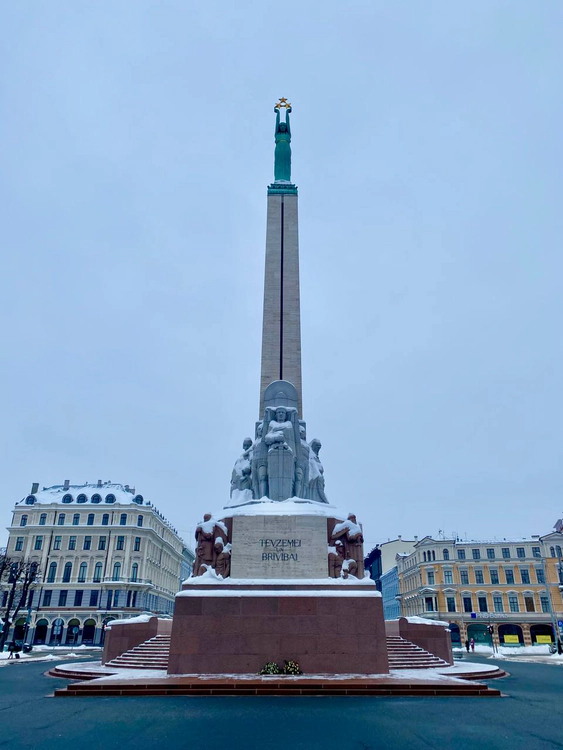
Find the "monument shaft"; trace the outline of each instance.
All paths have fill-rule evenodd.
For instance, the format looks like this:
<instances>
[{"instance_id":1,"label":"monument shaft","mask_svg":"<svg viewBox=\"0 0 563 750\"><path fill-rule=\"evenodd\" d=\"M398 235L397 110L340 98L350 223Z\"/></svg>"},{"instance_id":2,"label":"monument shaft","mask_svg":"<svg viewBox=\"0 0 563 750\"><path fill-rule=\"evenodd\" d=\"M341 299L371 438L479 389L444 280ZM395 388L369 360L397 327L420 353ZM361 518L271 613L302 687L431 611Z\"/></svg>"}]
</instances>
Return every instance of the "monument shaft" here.
<instances>
[{"instance_id":1,"label":"monument shaft","mask_svg":"<svg viewBox=\"0 0 563 750\"><path fill-rule=\"evenodd\" d=\"M299 263L298 230L298 198L296 188L290 184L286 193L278 183L269 189L268 200L262 344L260 402L260 415L264 414L264 393L268 385L274 381L285 380L293 384L298 392L298 415L302 418L302 390L301 357Z\"/></svg>"}]
</instances>

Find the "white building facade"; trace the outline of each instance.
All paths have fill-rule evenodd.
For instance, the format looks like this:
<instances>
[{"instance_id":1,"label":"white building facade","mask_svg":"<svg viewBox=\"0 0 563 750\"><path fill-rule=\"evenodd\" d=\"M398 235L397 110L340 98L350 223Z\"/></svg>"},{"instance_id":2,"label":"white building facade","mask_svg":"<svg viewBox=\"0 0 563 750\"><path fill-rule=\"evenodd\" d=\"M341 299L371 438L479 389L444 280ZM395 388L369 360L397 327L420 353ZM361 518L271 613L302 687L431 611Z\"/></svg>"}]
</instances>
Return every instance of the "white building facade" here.
<instances>
[{"instance_id":1,"label":"white building facade","mask_svg":"<svg viewBox=\"0 0 563 750\"><path fill-rule=\"evenodd\" d=\"M127 485L99 481L95 484L73 485L67 482L41 490L34 483L31 494L15 505L6 553L11 557L39 563L39 575L27 601L12 626L11 638L37 644L75 644L100 645L103 641L105 625L111 620L148 612L162 615L171 614L187 561L193 554L172 526L153 505ZM6 602L8 585L4 584L0 596L0 613Z\"/></svg>"}]
</instances>

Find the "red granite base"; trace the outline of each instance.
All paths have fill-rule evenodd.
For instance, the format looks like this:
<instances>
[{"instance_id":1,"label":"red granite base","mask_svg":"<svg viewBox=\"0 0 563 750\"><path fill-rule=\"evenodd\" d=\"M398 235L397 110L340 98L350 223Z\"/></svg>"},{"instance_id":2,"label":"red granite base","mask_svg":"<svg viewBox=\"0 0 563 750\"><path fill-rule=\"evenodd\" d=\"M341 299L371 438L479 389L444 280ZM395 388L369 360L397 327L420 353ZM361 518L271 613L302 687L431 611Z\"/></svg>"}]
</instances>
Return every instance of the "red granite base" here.
<instances>
[{"instance_id":1,"label":"red granite base","mask_svg":"<svg viewBox=\"0 0 563 750\"><path fill-rule=\"evenodd\" d=\"M252 588L240 592L226 591L223 596L216 588L212 595L196 591L177 597L172 628L168 674L239 674L258 673L265 663L274 661L280 664L289 659L297 661L305 673L353 674L380 674L389 672L382 598L364 590L357 593L332 591L324 596L321 591L309 596L303 591L281 595L275 591L252 596Z\"/></svg>"}]
</instances>

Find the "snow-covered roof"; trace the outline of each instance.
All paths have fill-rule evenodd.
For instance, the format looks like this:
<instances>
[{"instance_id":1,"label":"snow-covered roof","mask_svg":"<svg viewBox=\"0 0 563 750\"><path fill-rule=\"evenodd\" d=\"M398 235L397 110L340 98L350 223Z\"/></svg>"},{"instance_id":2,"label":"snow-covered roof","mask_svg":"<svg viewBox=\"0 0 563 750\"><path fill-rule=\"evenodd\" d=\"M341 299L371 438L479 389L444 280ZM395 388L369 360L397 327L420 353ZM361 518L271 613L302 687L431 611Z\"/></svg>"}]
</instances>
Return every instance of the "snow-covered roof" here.
<instances>
[{"instance_id":1,"label":"snow-covered roof","mask_svg":"<svg viewBox=\"0 0 563 750\"><path fill-rule=\"evenodd\" d=\"M144 500L143 496L135 493L134 488L118 483L105 482L99 483L87 483L76 485L67 484L45 487L23 498L17 505L23 504L28 505L53 503L72 504L110 504L117 503L124 504L151 505L151 503Z\"/></svg>"}]
</instances>

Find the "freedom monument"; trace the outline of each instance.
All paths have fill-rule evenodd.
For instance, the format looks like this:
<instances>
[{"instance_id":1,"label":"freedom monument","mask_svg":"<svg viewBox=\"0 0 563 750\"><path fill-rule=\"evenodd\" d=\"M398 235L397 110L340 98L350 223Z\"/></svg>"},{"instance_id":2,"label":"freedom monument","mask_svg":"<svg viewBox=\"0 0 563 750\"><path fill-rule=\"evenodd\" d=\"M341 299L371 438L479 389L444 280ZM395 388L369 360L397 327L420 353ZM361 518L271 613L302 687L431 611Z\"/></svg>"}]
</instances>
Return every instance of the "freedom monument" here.
<instances>
[{"instance_id":1,"label":"freedom monument","mask_svg":"<svg viewBox=\"0 0 563 750\"><path fill-rule=\"evenodd\" d=\"M363 533L354 515L341 511L327 499L319 438L308 439L302 399L298 222L298 191L291 179L291 106L284 97L275 106L274 182L268 186L266 246L259 418L254 427L254 436L243 439L241 455L236 459L232 473L229 499L219 512L205 514L196 531L197 546L193 574L176 598L168 670L169 674L204 673L257 673L267 661L298 660L305 672L385 673L388 669L382 601L373 581L364 575Z\"/></svg>"}]
</instances>

